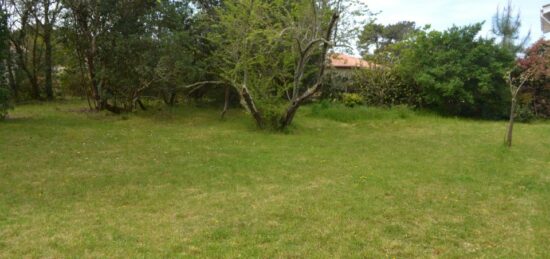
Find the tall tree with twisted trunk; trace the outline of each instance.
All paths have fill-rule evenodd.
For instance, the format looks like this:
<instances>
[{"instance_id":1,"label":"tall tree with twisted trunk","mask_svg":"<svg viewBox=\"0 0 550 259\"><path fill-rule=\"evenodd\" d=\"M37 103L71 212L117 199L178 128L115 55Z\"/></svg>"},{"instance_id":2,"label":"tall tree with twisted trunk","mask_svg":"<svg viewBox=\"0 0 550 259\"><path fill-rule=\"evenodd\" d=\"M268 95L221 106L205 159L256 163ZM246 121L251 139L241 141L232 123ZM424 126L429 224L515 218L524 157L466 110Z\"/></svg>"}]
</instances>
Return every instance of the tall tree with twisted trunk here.
<instances>
[{"instance_id":1,"label":"tall tree with twisted trunk","mask_svg":"<svg viewBox=\"0 0 550 259\"><path fill-rule=\"evenodd\" d=\"M298 109L304 102L311 98L314 94L318 92L323 82L326 66L328 65L326 62L328 50L331 45L330 40L337 21L339 17L338 13L334 13L331 18L324 38L322 39L315 39L309 42L307 46L303 49L299 45L299 62L295 69L298 76L295 79L295 85L299 85L305 71L305 64L310 58L310 49L319 42L322 42L321 56L318 68L318 74L314 84L299 96L295 95L285 112L281 118L279 127L283 129L287 127L291 124Z\"/></svg>"},{"instance_id":2,"label":"tall tree with twisted trunk","mask_svg":"<svg viewBox=\"0 0 550 259\"><path fill-rule=\"evenodd\" d=\"M339 13L335 7L340 1L302 0L291 4L276 2L245 0L225 1L224 9L218 8L219 25L216 32L211 35L211 41L217 44L216 58L222 61L217 69L219 77L235 88L240 95L242 105L250 114L259 128L267 127L283 130L291 124L299 107L318 92L323 83L328 52L335 45L332 41L339 17Z\"/></svg>"}]
</instances>

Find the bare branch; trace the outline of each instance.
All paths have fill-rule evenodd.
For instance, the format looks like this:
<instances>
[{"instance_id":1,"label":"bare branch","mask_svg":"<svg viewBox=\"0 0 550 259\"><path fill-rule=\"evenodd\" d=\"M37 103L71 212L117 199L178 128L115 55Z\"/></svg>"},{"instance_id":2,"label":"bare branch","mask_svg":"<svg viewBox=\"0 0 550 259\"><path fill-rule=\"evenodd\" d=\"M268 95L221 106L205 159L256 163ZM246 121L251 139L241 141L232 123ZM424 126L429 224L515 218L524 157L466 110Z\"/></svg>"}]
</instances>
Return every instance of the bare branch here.
<instances>
[{"instance_id":1,"label":"bare branch","mask_svg":"<svg viewBox=\"0 0 550 259\"><path fill-rule=\"evenodd\" d=\"M208 84L223 84L227 82L221 81L200 81L202 82L198 82L191 84L183 86L176 87L175 89L178 90L186 89L190 89L194 87L201 86L201 87Z\"/></svg>"}]
</instances>

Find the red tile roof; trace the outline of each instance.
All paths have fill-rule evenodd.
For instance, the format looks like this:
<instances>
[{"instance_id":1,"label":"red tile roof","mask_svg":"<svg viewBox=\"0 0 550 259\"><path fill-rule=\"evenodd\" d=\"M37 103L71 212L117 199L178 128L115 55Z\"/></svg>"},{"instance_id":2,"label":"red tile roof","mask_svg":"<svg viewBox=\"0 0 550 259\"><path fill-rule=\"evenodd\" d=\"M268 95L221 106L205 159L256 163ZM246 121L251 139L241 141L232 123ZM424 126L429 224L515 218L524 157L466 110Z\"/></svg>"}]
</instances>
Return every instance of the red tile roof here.
<instances>
[{"instance_id":1,"label":"red tile roof","mask_svg":"<svg viewBox=\"0 0 550 259\"><path fill-rule=\"evenodd\" d=\"M330 66L336 68L374 68L379 66L371 62L355 57L344 54L339 53L335 53L330 56Z\"/></svg>"}]
</instances>

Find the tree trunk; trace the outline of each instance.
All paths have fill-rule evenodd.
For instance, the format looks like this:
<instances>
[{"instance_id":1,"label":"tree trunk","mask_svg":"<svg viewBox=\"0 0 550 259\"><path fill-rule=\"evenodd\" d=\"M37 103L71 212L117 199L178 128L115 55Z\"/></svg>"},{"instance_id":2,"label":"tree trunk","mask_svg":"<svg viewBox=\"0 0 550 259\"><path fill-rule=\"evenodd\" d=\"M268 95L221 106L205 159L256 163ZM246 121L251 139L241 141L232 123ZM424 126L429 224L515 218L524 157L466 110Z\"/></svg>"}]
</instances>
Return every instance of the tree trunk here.
<instances>
[{"instance_id":1,"label":"tree trunk","mask_svg":"<svg viewBox=\"0 0 550 259\"><path fill-rule=\"evenodd\" d=\"M21 66L21 67L27 77L28 78L31 85L31 97L36 100L40 99L40 91L36 76L31 73L28 68L25 65Z\"/></svg>"},{"instance_id":2,"label":"tree trunk","mask_svg":"<svg viewBox=\"0 0 550 259\"><path fill-rule=\"evenodd\" d=\"M46 96L48 100L53 100L54 98L53 90L52 75L53 67L52 69L53 64L52 59L52 52L51 33L50 24L49 26L48 21L46 21L46 24L44 32L45 56L45 88Z\"/></svg>"},{"instance_id":3,"label":"tree trunk","mask_svg":"<svg viewBox=\"0 0 550 259\"><path fill-rule=\"evenodd\" d=\"M147 109L146 107L140 99L137 99L136 102L140 108L144 111L148 110Z\"/></svg>"},{"instance_id":4,"label":"tree trunk","mask_svg":"<svg viewBox=\"0 0 550 259\"><path fill-rule=\"evenodd\" d=\"M174 106L176 102L177 97L177 93L174 89L170 94L170 98L169 103L170 106Z\"/></svg>"},{"instance_id":5,"label":"tree trunk","mask_svg":"<svg viewBox=\"0 0 550 259\"><path fill-rule=\"evenodd\" d=\"M506 136L506 144L509 148L510 147L512 146L513 134L513 130L515 119L515 112L517 104L516 96L513 96L512 99L510 113L509 123Z\"/></svg>"},{"instance_id":6,"label":"tree trunk","mask_svg":"<svg viewBox=\"0 0 550 259\"><path fill-rule=\"evenodd\" d=\"M260 113L257 109L254 103L252 98L249 93L246 86L243 86L241 94L246 106L253 117L258 127L258 128L263 129L264 125L262 117Z\"/></svg>"},{"instance_id":7,"label":"tree trunk","mask_svg":"<svg viewBox=\"0 0 550 259\"><path fill-rule=\"evenodd\" d=\"M98 82L96 76L94 59L96 46L95 42L95 38L92 37L91 44L91 50L87 50L86 53L86 60L88 72L88 75L90 79L92 95L94 101L96 106L96 110L102 110L103 108L101 100L100 92L98 86Z\"/></svg>"},{"instance_id":8,"label":"tree trunk","mask_svg":"<svg viewBox=\"0 0 550 259\"><path fill-rule=\"evenodd\" d=\"M18 44L20 43L13 40L12 41L12 42L15 48L17 56L17 64L25 74L29 81L31 85L31 97L34 99L40 99L40 91L37 80L36 76L31 71L27 63L25 52L25 51L21 45ZM33 60L35 60L34 57L35 56L33 53Z\"/></svg>"},{"instance_id":9,"label":"tree trunk","mask_svg":"<svg viewBox=\"0 0 550 259\"><path fill-rule=\"evenodd\" d=\"M280 129L284 129L289 126L292 122L297 111L304 101L308 99L320 89L321 83L319 82L309 89L301 96L292 102L288 107L283 115L280 120L280 126L279 124Z\"/></svg>"},{"instance_id":10,"label":"tree trunk","mask_svg":"<svg viewBox=\"0 0 550 259\"><path fill-rule=\"evenodd\" d=\"M306 90L301 96L293 98L292 102L287 108L285 112L279 121L279 125L280 129L284 129L289 126L292 122L295 115L299 107L307 100L312 96L320 89L325 72L326 65L327 53L329 49L329 42L330 40L337 21L339 18L339 13L333 13L332 17L324 37L324 41L322 49L322 55L321 60L319 66L319 72L317 76L316 83L311 87Z\"/></svg>"},{"instance_id":11,"label":"tree trunk","mask_svg":"<svg viewBox=\"0 0 550 259\"><path fill-rule=\"evenodd\" d=\"M12 59L12 55L11 51L6 52L8 56L7 57L6 64L7 68L9 85L12 91L13 95L16 100L18 99L18 92L19 88L17 82L16 83L16 78L14 74L13 67Z\"/></svg>"},{"instance_id":12,"label":"tree trunk","mask_svg":"<svg viewBox=\"0 0 550 259\"><path fill-rule=\"evenodd\" d=\"M37 78L36 77L36 76L27 71L27 75L31 84L31 97L36 100L39 100L40 98L40 91Z\"/></svg>"},{"instance_id":13,"label":"tree trunk","mask_svg":"<svg viewBox=\"0 0 550 259\"><path fill-rule=\"evenodd\" d=\"M100 107L102 107L102 109L107 110L113 113L118 114L119 114L125 111L125 110L125 109L118 107L119 106L109 104L106 100L102 100L100 104ZM132 110L131 109L133 108L127 108L126 110Z\"/></svg>"},{"instance_id":14,"label":"tree trunk","mask_svg":"<svg viewBox=\"0 0 550 259\"><path fill-rule=\"evenodd\" d=\"M86 59L87 63L88 75L90 78L92 97L93 99L97 110L101 110L102 109L101 104L101 100L97 81L95 77L95 68L93 60L93 58L87 57Z\"/></svg>"},{"instance_id":15,"label":"tree trunk","mask_svg":"<svg viewBox=\"0 0 550 259\"><path fill-rule=\"evenodd\" d=\"M287 110L283 116L280 122L280 129L284 129L288 127L292 122L295 115L300 105L298 104L292 104Z\"/></svg>"},{"instance_id":16,"label":"tree trunk","mask_svg":"<svg viewBox=\"0 0 550 259\"><path fill-rule=\"evenodd\" d=\"M226 86L225 91L225 97L224 106L223 110L221 114L221 119L224 119L226 112L227 114L229 104L230 96L230 86Z\"/></svg>"},{"instance_id":17,"label":"tree trunk","mask_svg":"<svg viewBox=\"0 0 550 259\"><path fill-rule=\"evenodd\" d=\"M35 31L33 38L33 43L31 60L32 75L28 75L32 78L29 78L31 82L32 86L32 92L33 98L38 99L36 100L41 99L40 94L40 87L38 83L38 77L39 65L41 53L37 53L38 51L38 44L39 33Z\"/></svg>"},{"instance_id":18,"label":"tree trunk","mask_svg":"<svg viewBox=\"0 0 550 259\"><path fill-rule=\"evenodd\" d=\"M90 94L89 91L86 90L86 97L89 108L89 112L90 111L94 110L93 106L92 106L90 98Z\"/></svg>"}]
</instances>

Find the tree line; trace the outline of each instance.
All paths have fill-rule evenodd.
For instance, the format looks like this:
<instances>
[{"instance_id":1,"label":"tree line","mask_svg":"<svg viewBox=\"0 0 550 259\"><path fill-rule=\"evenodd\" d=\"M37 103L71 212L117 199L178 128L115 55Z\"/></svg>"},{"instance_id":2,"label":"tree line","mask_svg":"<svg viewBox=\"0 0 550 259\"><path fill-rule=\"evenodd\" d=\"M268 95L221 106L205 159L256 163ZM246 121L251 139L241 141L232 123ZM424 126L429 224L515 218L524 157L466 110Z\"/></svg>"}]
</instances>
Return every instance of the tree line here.
<instances>
[{"instance_id":1,"label":"tree line","mask_svg":"<svg viewBox=\"0 0 550 259\"><path fill-rule=\"evenodd\" d=\"M106 0L2 0L1 5L1 71L3 85L0 89L0 110L4 112L13 105L14 100L52 100L61 95L85 97L91 110L121 113L147 108L144 99L156 99L173 106L181 98L199 98L212 91L220 101L223 116L232 102L238 102L260 128L284 129L291 124L299 107L315 98L333 98L342 100L344 94L331 84L329 78L337 76L327 63L333 52L359 49L365 59L377 64L376 69L360 69L346 81L356 98L350 98L370 105L390 106L403 104L453 115L493 118L502 118L508 116L511 97L510 85L515 85L528 69L517 55L527 40L519 38L520 17L514 14L511 4L497 11L493 20L493 37L480 37L481 23L439 31L407 21L386 25L376 23L376 15L358 0L140 0L128 1ZM544 87L534 92L531 104L523 101L522 105L541 114L546 98ZM536 85L545 79L530 80L527 84ZM369 21L358 25L361 17L370 17ZM523 88L522 93L527 93L530 88Z\"/></svg>"},{"instance_id":2,"label":"tree line","mask_svg":"<svg viewBox=\"0 0 550 259\"><path fill-rule=\"evenodd\" d=\"M325 70L326 57L336 38L339 19L349 1L335 0L267 1L151 0L122 1L107 0L7 0L2 2L2 10L5 15L8 40L5 60L8 86L15 99L51 100L55 98L54 75L61 81L58 90L86 96L91 109L119 113L145 107L142 101L143 96L154 96L173 106L177 96L191 94L204 86L225 88L225 92L238 94L243 105L252 115L259 127L270 126L283 129L290 124L298 107L319 90ZM285 102L276 98L288 96Z\"/></svg>"}]
</instances>

